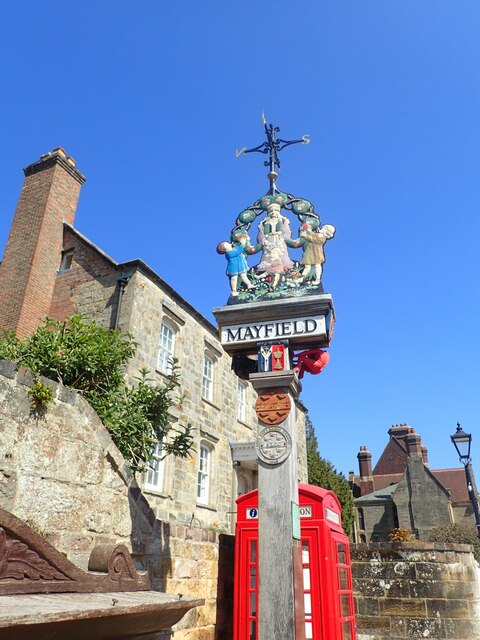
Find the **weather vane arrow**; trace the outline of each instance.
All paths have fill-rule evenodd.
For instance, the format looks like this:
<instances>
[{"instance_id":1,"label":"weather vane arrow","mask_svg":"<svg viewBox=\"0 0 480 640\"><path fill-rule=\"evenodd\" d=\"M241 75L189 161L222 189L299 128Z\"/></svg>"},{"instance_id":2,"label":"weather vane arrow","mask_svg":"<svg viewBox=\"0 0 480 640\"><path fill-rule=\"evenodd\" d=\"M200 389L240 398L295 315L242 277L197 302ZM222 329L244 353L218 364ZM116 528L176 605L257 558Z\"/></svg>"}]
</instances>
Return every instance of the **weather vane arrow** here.
<instances>
[{"instance_id":1,"label":"weather vane arrow","mask_svg":"<svg viewBox=\"0 0 480 640\"><path fill-rule=\"evenodd\" d=\"M284 140L280 138L276 139L275 135L280 132L280 128L267 123L264 113L262 113L262 119L267 139L266 141L256 147L249 149L245 147L236 151L236 158L254 152L269 154L269 159L264 161L264 165L270 168L269 178L272 184L273 189L277 175L275 168L280 169L280 161L278 155L285 147L298 143L307 144L311 143L309 134L305 134L301 139L291 140Z\"/></svg>"}]
</instances>

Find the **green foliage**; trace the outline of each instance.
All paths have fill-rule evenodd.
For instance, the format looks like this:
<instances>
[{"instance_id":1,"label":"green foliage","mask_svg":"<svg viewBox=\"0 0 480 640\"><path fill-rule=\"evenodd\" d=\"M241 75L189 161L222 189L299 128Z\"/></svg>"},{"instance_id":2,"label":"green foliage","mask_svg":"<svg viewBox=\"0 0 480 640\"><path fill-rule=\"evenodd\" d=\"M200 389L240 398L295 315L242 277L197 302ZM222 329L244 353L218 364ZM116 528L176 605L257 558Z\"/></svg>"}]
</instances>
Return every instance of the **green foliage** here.
<instances>
[{"instance_id":1,"label":"green foliage","mask_svg":"<svg viewBox=\"0 0 480 640\"><path fill-rule=\"evenodd\" d=\"M32 407L35 412L41 412L45 411L47 407L53 400L53 392L52 388L36 379L34 383L28 392L30 396L32 403Z\"/></svg>"},{"instance_id":2,"label":"green foliage","mask_svg":"<svg viewBox=\"0 0 480 640\"><path fill-rule=\"evenodd\" d=\"M27 368L37 375L41 375L85 393L104 391L120 386L123 381L123 367L135 353L136 345L131 334L122 334L118 331L105 329L77 314L63 322L48 319L31 335L21 340L13 334L8 334L0 342L0 357L11 360Z\"/></svg>"},{"instance_id":3,"label":"green foliage","mask_svg":"<svg viewBox=\"0 0 480 640\"><path fill-rule=\"evenodd\" d=\"M342 508L342 522L344 530L348 535L351 532L354 520L354 508L353 497L348 482L342 473L337 472L335 468L329 461L322 458L318 452L318 442L314 432L313 424L307 414L306 421L307 457L308 479L309 483L323 488L332 490L337 496Z\"/></svg>"},{"instance_id":4,"label":"green foliage","mask_svg":"<svg viewBox=\"0 0 480 640\"><path fill-rule=\"evenodd\" d=\"M13 333L6 334L0 342L0 358L12 360L19 365L26 367L37 377L42 375L81 392L98 414L110 432L115 443L135 472L144 470L151 459L152 445L161 441L164 455L187 456L193 444L190 425L174 430L169 423L169 409L175 402L174 392L178 389L178 371L174 362L173 370L161 388L150 383L147 370L142 370L135 386L127 385L124 378L124 367L135 352L136 344L131 334L123 334L117 330L107 330L78 314L62 322L48 319L30 336L20 339ZM34 402L48 400L47 386L38 382L32 388L30 394Z\"/></svg>"},{"instance_id":5,"label":"green foliage","mask_svg":"<svg viewBox=\"0 0 480 640\"><path fill-rule=\"evenodd\" d=\"M174 429L169 424L169 409L173 403L171 393L178 388L178 371L175 363L171 374L166 377L163 387L152 386L148 377L148 370L142 369L136 386L130 387L122 385L105 393L95 393L90 396L90 402L109 429L116 444L124 456L135 469L145 469L145 463L151 459L152 446L157 443L162 443L163 457L172 454L178 457L187 457L192 447L191 427L187 426Z\"/></svg>"},{"instance_id":6,"label":"green foliage","mask_svg":"<svg viewBox=\"0 0 480 640\"><path fill-rule=\"evenodd\" d=\"M429 541L433 542L465 544L473 545L474 549L473 551L475 559L480 562L480 539L477 532L476 526L467 524L463 524L451 523L453 524L444 525L437 527L430 532Z\"/></svg>"},{"instance_id":7,"label":"green foliage","mask_svg":"<svg viewBox=\"0 0 480 640\"><path fill-rule=\"evenodd\" d=\"M413 533L410 529L402 528L394 528L390 530L388 540L391 542L405 542L414 541L415 537Z\"/></svg>"}]
</instances>

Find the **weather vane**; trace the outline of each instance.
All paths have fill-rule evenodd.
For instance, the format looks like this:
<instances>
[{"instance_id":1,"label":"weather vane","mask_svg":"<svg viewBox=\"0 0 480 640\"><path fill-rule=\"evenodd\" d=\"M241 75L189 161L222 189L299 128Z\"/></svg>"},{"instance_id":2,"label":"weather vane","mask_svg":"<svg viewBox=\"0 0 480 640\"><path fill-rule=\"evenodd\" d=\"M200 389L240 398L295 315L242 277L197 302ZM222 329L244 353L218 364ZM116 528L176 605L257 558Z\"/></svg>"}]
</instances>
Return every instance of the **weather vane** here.
<instances>
[{"instance_id":1,"label":"weather vane","mask_svg":"<svg viewBox=\"0 0 480 640\"><path fill-rule=\"evenodd\" d=\"M280 132L280 128L267 123L264 113L262 113L262 119L264 126L267 140L256 147L249 149L243 147L240 151L236 150L236 156L237 158L248 153L256 152L265 154L269 154L269 159L264 161L264 166L271 168L268 175L271 185L271 191L275 190L276 186L275 182L277 175L275 168L280 169L280 161L278 155L285 147L299 143L306 144L310 144L310 135L306 134L299 139L288 141L280 138L276 139L275 134Z\"/></svg>"}]
</instances>

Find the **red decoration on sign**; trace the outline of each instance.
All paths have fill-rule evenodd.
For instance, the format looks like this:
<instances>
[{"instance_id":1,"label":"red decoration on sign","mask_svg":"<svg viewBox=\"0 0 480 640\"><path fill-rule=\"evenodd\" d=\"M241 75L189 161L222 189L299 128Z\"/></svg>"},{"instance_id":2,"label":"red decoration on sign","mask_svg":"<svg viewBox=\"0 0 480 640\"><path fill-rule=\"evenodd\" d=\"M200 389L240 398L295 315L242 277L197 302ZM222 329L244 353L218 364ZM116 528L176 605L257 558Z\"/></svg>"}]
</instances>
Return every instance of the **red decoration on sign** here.
<instances>
[{"instance_id":1,"label":"red decoration on sign","mask_svg":"<svg viewBox=\"0 0 480 640\"><path fill-rule=\"evenodd\" d=\"M314 375L319 374L329 362L329 355L326 351L319 349L310 349L300 353L295 356L297 362L294 370L297 374L299 379L301 379L306 371Z\"/></svg>"},{"instance_id":2,"label":"red decoration on sign","mask_svg":"<svg viewBox=\"0 0 480 640\"><path fill-rule=\"evenodd\" d=\"M284 345L273 345L272 350L272 371L283 371L285 368L285 349Z\"/></svg>"},{"instance_id":3,"label":"red decoration on sign","mask_svg":"<svg viewBox=\"0 0 480 640\"><path fill-rule=\"evenodd\" d=\"M271 425L277 425L285 421L289 414L291 409L291 404L287 393L279 388L269 390L265 390L258 396L255 407L258 419L266 424Z\"/></svg>"}]
</instances>

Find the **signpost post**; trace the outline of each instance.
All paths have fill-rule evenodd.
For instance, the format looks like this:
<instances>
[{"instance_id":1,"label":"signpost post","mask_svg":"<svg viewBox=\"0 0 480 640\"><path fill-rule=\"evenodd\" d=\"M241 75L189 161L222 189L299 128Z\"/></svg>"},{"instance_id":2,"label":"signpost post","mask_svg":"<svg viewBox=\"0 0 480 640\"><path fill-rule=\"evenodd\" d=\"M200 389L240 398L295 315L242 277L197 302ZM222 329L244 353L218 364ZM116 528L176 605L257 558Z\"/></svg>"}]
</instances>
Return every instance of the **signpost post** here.
<instances>
[{"instance_id":1,"label":"signpost post","mask_svg":"<svg viewBox=\"0 0 480 640\"><path fill-rule=\"evenodd\" d=\"M234 368L241 358L257 361L257 371L248 376L258 395L256 406L258 432L255 445L258 465L258 512L250 516L258 517L259 533L258 566L258 640L305 640L305 632L297 463L297 442L295 401L301 390L300 379L306 371L319 374L329 360L326 352L333 334L335 315L331 296L324 293L321 280L324 260L323 246L335 233L334 226L322 224L310 201L279 190L276 184L279 151L292 144L309 142L308 135L292 142L275 138L280 130L264 121L267 141L255 148L242 150L239 155L252 152L269 153L268 162L270 187L269 192L238 215L229 241L221 242L216 249L227 258L227 274L230 280L231 294L227 305L212 310L218 322L223 348L234 357ZM283 212L289 212L299 221L298 238L292 238L291 221ZM249 271L247 257L262 252L260 263ZM291 261L289 249L302 249L301 260ZM256 222L257 242L251 243L250 233Z\"/></svg>"}]
</instances>

